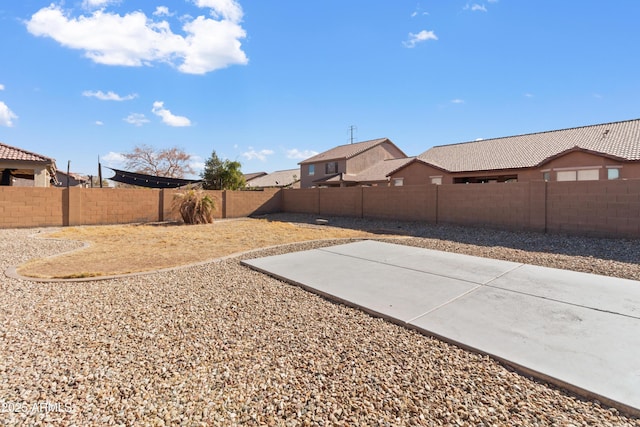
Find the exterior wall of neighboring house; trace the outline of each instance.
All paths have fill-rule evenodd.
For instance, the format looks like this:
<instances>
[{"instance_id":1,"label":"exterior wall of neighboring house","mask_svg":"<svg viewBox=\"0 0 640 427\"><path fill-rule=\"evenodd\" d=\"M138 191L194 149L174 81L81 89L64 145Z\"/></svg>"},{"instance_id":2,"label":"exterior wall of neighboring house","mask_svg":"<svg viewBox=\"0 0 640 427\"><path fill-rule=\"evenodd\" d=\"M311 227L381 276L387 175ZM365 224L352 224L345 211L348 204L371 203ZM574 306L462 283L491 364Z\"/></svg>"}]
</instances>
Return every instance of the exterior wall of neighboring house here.
<instances>
[{"instance_id":1,"label":"exterior wall of neighboring house","mask_svg":"<svg viewBox=\"0 0 640 427\"><path fill-rule=\"evenodd\" d=\"M535 179L541 179L542 175L548 171L549 181L576 180L593 180L597 176L598 180L619 179L635 179L640 178L640 163L636 162L620 161L607 157L585 152L574 151L554 159L540 166L537 172L538 177Z\"/></svg>"},{"instance_id":2,"label":"exterior wall of neighboring house","mask_svg":"<svg viewBox=\"0 0 640 427\"><path fill-rule=\"evenodd\" d=\"M347 160L343 159L336 160L330 160L309 164L301 165L301 171L302 175L301 180L301 188L308 188L316 185L313 181L335 175L338 173L344 173L347 168ZM313 168L313 174L310 173Z\"/></svg>"},{"instance_id":3,"label":"exterior wall of neighboring house","mask_svg":"<svg viewBox=\"0 0 640 427\"><path fill-rule=\"evenodd\" d=\"M339 173L356 174L370 167L374 164L388 159L403 158L407 156L391 143L384 142L348 159L335 159L325 160L310 164L301 164L301 180L300 184L301 188L309 188L316 185L314 181L335 175ZM310 174L310 168L313 168L313 175Z\"/></svg>"},{"instance_id":4,"label":"exterior wall of neighboring house","mask_svg":"<svg viewBox=\"0 0 640 427\"><path fill-rule=\"evenodd\" d=\"M484 171L455 172L450 173L431 166L422 162L413 162L390 175L390 185L392 186L399 180L403 181L401 185L410 185L430 183L438 184L464 183L465 181L498 182L512 181L514 177L517 182L542 181L577 181L623 179L640 179L640 162L621 161L608 157L584 151L576 150L551 159L536 168L507 169Z\"/></svg>"},{"instance_id":5,"label":"exterior wall of neighboring house","mask_svg":"<svg viewBox=\"0 0 640 427\"><path fill-rule=\"evenodd\" d=\"M47 167L48 165L44 163L20 161L0 160L0 174L4 174L4 170L14 170L28 172L29 175L33 174L33 181L22 179L20 181L20 186L48 187L50 186L51 176ZM13 184L13 177L9 181L11 186ZM4 181L3 177L0 175L0 182Z\"/></svg>"},{"instance_id":6,"label":"exterior wall of neighboring house","mask_svg":"<svg viewBox=\"0 0 640 427\"><path fill-rule=\"evenodd\" d=\"M68 175L65 173L57 170L57 175L58 185L56 186L63 187L67 187L67 185L71 187L75 186L90 187L90 182L88 177L82 177L75 174Z\"/></svg>"},{"instance_id":7,"label":"exterior wall of neighboring house","mask_svg":"<svg viewBox=\"0 0 640 427\"><path fill-rule=\"evenodd\" d=\"M346 169L339 172L345 172L351 174L356 174L370 167L375 163L389 159L402 158L406 157L399 149L387 142L385 142L370 149L350 159L345 162Z\"/></svg>"},{"instance_id":8,"label":"exterior wall of neighboring house","mask_svg":"<svg viewBox=\"0 0 640 427\"><path fill-rule=\"evenodd\" d=\"M430 184L448 184L452 183L452 179L451 174L442 170L419 161L413 161L403 168L391 174L389 184L391 186L417 185Z\"/></svg>"}]
</instances>

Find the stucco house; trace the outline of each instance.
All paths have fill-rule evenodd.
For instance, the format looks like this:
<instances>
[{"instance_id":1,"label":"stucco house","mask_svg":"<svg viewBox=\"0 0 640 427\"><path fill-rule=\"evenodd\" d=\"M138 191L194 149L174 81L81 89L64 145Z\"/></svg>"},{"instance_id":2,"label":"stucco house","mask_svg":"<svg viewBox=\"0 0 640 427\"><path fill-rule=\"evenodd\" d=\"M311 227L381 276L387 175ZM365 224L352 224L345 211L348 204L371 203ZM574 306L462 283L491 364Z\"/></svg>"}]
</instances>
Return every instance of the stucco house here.
<instances>
[{"instance_id":1,"label":"stucco house","mask_svg":"<svg viewBox=\"0 0 640 427\"><path fill-rule=\"evenodd\" d=\"M385 170L371 169L382 162L393 159L407 159L407 155L401 150L388 138L382 138L351 144L341 145L307 159L299 163L301 175L301 188L322 187L341 187L359 185L376 185L381 182L388 183L387 173L381 174ZM371 173L364 174L369 168Z\"/></svg>"},{"instance_id":2,"label":"stucco house","mask_svg":"<svg viewBox=\"0 0 640 427\"><path fill-rule=\"evenodd\" d=\"M440 184L505 182L542 180L557 181L624 179L640 178L640 119L557 130L432 147L409 162L389 173L390 180L397 185L423 184L427 183Z\"/></svg>"},{"instance_id":3,"label":"stucco house","mask_svg":"<svg viewBox=\"0 0 640 427\"><path fill-rule=\"evenodd\" d=\"M76 173L67 173L57 169L56 174L57 182L57 186L62 187L68 187L66 186L75 187L83 187L87 188L91 186L91 182L90 177Z\"/></svg>"},{"instance_id":4,"label":"stucco house","mask_svg":"<svg viewBox=\"0 0 640 427\"><path fill-rule=\"evenodd\" d=\"M0 185L5 186L12 186L18 184L24 186L47 187L56 183L56 165L54 159L19 148L8 145L0 142Z\"/></svg>"},{"instance_id":5,"label":"stucco house","mask_svg":"<svg viewBox=\"0 0 640 427\"><path fill-rule=\"evenodd\" d=\"M300 176L300 168L284 170L274 172L256 177L247 182L246 186L249 188L299 188Z\"/></svg>"}]
</instances>

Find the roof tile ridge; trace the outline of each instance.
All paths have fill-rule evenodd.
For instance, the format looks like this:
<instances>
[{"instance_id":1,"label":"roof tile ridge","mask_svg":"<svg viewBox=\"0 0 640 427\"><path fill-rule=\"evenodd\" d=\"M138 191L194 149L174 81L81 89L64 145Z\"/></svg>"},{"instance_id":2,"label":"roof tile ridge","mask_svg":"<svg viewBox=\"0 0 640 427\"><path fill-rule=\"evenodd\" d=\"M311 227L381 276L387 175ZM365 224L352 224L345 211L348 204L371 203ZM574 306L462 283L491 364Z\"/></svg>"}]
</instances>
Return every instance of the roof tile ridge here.
<instances>
[{"instance_id":1,"label":"roof tile ridge","mask_svg":"<svg viewBox=\"0 0 640 427\"><path fill-rule=\"evenodd\" d=\"M6 147L26 154L34 156L39 157L46 160L53 160L53 158L45 156L41 154L37 153L17 147L1 142L0 141L0 145L2 145Z\"/></svg>"},{"instance_id":2,"label":"roof tile ridge","mask_svg":"<svg viewBox=\"0 0 640 427\"><path fill-rule=\"evenodd\" d=\"M587 128L592 128L602 126L611 125L615 125L624 123L637 121L640 122L640 118L635 119L631 119L618 121L587 125L551 130L504 136L492 138L486 138L470 141L465 141L456 143L448 144L437 145L430 147L433 148L448 147L458 145L471 144L486 141L490 141L514 138L546 134L554 133Z\"/></svg>"}]
</instances>

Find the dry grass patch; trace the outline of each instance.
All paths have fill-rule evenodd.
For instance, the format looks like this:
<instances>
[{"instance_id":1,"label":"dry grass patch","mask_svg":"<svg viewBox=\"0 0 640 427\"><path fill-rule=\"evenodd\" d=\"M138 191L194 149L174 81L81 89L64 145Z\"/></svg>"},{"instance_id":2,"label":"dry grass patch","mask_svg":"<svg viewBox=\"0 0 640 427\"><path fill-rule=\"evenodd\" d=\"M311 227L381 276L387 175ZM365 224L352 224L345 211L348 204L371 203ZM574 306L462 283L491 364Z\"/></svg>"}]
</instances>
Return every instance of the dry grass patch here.
<instances>
[{"instance_id":1,"label":"dry grass patch","mask_svg":"<svg viewBox=\"0 0 640 427\"><path fill-rule=\"evenodd\" d=\"M193 225L127 225L70 227L44 236L87 242L90 246L80 250L51 257L32 260L18 267L17 272L24 276L39 278L79 278L142 272L206 261L244 251L276 245L322 239L380 237L368 232L327 226L314 226L256 219L217 221L213 224Z\"/></svg>"}]
</instances>

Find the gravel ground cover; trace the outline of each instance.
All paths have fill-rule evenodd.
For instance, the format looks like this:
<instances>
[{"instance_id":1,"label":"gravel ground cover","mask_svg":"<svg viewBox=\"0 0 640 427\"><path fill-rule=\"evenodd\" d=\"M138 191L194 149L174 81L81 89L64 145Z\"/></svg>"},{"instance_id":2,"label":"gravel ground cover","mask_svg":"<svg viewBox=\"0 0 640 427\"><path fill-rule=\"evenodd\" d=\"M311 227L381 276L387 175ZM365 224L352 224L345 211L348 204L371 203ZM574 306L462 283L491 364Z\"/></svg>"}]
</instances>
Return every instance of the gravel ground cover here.
<instances>
[{"instance_id":1,"label":"gravel ground cover","mask_svg":"<svg viewBox=\"0 0 640 427\"><path fill-rule=\"evenodd\" d=\"M101 281L40 283L1 277L0 286L0 425L183 425L187 426L268 425L298 426L311 425L369 425L392 426L417 425L640 426L640 421L593 401L586 401L518 374L489 359L329 301L241 266L237 258L163 273ZM639 279L639 241L592 239L417 224L330 218L331 225L377 230L394 229L418 238L398 239L397 243ZM76 242L46 241L30 238L38 229L0 230L0 270L34 257L48 255L77 247ZM261 251L243 257L256 257L343 243L335 242L310 242ZM312 228L313 216L272 216L271 219L307 222Z\"/></svg>"}]
</instances>

